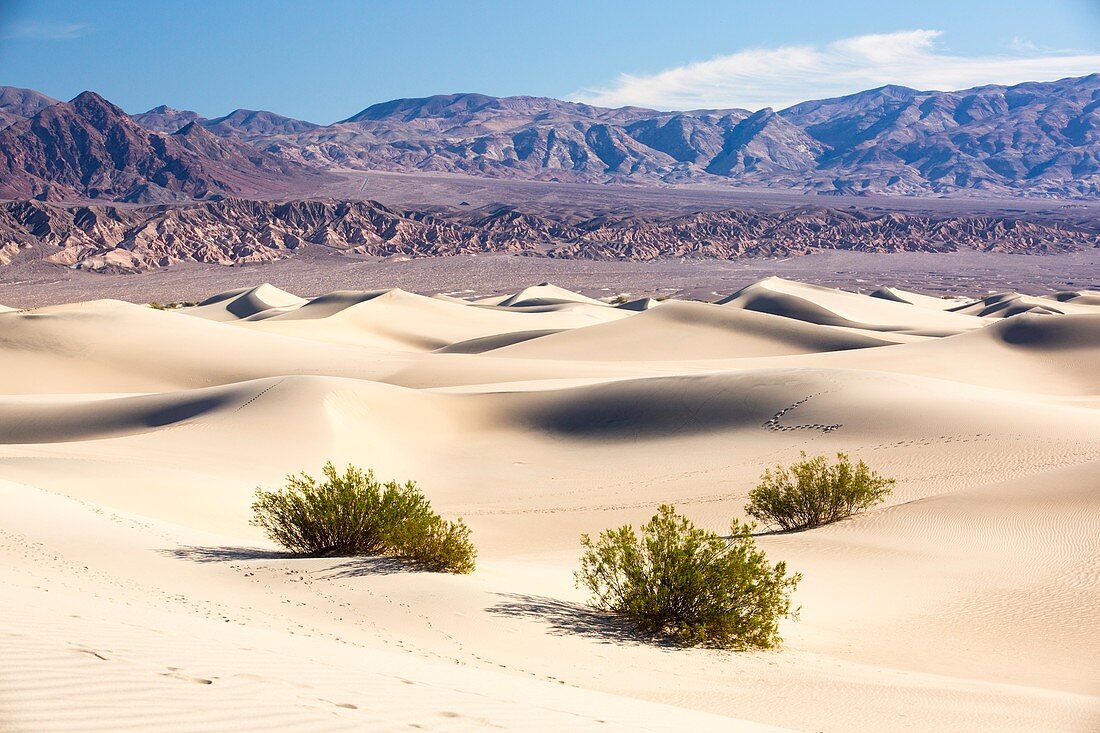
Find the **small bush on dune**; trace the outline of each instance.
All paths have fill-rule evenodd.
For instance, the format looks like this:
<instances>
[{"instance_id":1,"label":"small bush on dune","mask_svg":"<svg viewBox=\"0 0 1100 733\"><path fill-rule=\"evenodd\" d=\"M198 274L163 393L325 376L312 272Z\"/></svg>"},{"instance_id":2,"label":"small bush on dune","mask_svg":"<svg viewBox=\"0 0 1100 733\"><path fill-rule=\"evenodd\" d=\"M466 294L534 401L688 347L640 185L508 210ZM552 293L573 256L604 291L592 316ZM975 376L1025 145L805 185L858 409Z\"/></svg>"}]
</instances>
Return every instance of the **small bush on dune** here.
<instances>
[{"instance_id":1,"label":"small bush on dune","mask_svg":"<svg viewBox=\"0 0 1100 733\"><path fill-rule=\"evenodd\" d=\"M320 555L389 555L407 558L430 569L461 573L473 571L476 551L469 540L469 531L462 522L447 522L432 511L430 502L413 482L379 482L372 472L349 466L341 475L330 461L322 468L323 480L319 482L307 473L288 477L285 488L274 492L258 489L252 507L254 514L253 524L263 529L269 538L293 552Z\"/></svg>"},{"instance_id":2,"label":"small bush on dune","mask_svg":"<svg viewBox=\"0 0 1100 733\"><path fill-rule=\"evenodd\" d=\"M891 492L895 479L880 476L861 461L853 465L846 454L838 453L836 463L830 465L826 456L807 458L803 451L802 460L787 468L779 466L765 471L758 486L749 493L749 503L745 509L748 516L785 530L806 529L837 521L867 509L883 501Z\"/></svg>"},{"instance_id":3,"label":"small bush on dune","mask_svg":"<svg viewBox=\"0 0 1100 733\"><path fill-rule=\"evenodd\" d=\"M469 539L470 531L461 519L449 521L437 515L431 514L404 523L394 535L395 553L431 570L463 574L472 572L475 566L476 551Z\"/></svg>"},{"instance_id":4,"label":"small bush on dune","mask_svg":"<svg viewBox=\"0 0 1100 733\"><path fill-rule=\"evenodd\" d=\"M181 308L191 307L196 305L196 303L187 301L177 302L173 302L165 304L161 304L155 301L148 304L148 307L158 310L173 310Z\"/></svg>"},{"instance_id":5,"label":"small bush on dune","mask_svg":"<svg viewBox=\"0 0 1100 733\"><path fill-rule=\"evenodd\" d=\"M395 514L399 511L401 487L392 482L384 487L375 478L372 472L349 466L342 476L331 463L326 463L323 469L324 480L319 483L310 475L288 476L286 488L275 492L257 490L253 509L255 516L253 523L262 528L270 538L293 552L316 554L380 554L387 546L386 534Z\"/></svg>"},{"instance_id":6,"label":"small bush on dune","mask_svg":"<svg viewBox=\"0 0 1100 733\"><path fill-rule=\"evenodd\" d=\"M683 643L732 648L769 648L779 643L778 622L792 615L790 596L802 576L787 576L785 563L770 564L751 538L751 526L734 521L730 539L697 527L670 506L662 505L657 513L641 530L640 537L630 525L604 531L595 542L587 535L581 536L584 551L576 583L590 590L595 606L623 616L645 633L668 634Z\"/></svg>"}]
</instances>

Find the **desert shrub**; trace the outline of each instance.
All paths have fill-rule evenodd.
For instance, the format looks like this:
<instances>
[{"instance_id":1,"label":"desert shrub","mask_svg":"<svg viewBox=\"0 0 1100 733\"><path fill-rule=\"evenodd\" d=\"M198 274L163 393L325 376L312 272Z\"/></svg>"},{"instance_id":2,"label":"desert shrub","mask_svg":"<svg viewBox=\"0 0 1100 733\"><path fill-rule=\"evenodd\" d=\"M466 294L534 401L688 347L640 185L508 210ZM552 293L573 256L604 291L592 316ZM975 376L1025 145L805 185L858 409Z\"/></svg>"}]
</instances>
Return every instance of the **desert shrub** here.
<instances>
[{"instance_id":1,"label":"desert shrub","mask_svg":"<svg viewBox=\"0 0 1100 733\"><path fill-rule=\"evenodd\" d=\"M576 582L591 592L593 605L624 617L645 633L669 635L683 643L732 648L769 648L779 643L778 621L794 615L791 609L791 595L802 575L786 575L785 563L770 564L763 552L757 549L751 534L752 526L733 520L729 539L697 527L670 506L664 504L638 534L630 525L604 531L595 542L587 535L582 536L583 555Z\"/></svg>"},{"instance_id":2,"label":"desert shrub","mask_svg":"<svg viewBox=\"0 0 1100 733\"><path fill-rule=\"evenodd\" d=\"M473 571L476 552L469 540L469 531L462 522L447 522L434 512L429 501L414 482L378 482L373 472L350 466L341 475L330 461L322 468L323 480L319 482L307 473L287 477L285 488L275 491L256 490L253 524L263 529L269 538L293 552L318 555L388 555L405 557L430 569L464 573Z\"/></svg>"},{"instance_id":3,"label":"desert shrub","mask_svg":"<svg viewBox=\"0 0 1100 733\"><path fill-rule=\"evenodd\" d=\"M749 503L744 509L749 516L766 523L787 530L811 528L839 520L865 510L883 501L891 492L895 479L883 477L869 468L862 460L853 465L846 454L838 453L836 463L830 464L826 456L808 458L803 451L801 460L786 468L780 466L765 471L758 486L749 493Z\"/></svg>"},{"instance_id":4,"label":"desert shrub","mask_svg":"<svg viewBox=\"0 0 1100 733\"><path fill-rule=\"evenodd\" d=\"M434 514L428 514L403 523L394 534L394 552L430 570L463 574L472 572L475 566L476 550L469 539L470 531L461 519L450 521Z\"/></svg>"},{"instance_id":5,"label":"desert shrub","mask_svg":"<svg viewBox=\"0 0 1100 733\"><path fill-rule=\"evenodd\" d=\"M325 480L319 483L310 475L288 476L286 488L272 493L258 488L253 506L254 524L262 528L271 539L294 552L314 554L379 554L387 547L385 535L396 511L397 495L402 489L395 484L388 485L389 502L383 503L383 486L376 480L372 471L365 472L350 465L341 476L331 463L326 463L322 471Z\"/></svg>"}]
</instances>

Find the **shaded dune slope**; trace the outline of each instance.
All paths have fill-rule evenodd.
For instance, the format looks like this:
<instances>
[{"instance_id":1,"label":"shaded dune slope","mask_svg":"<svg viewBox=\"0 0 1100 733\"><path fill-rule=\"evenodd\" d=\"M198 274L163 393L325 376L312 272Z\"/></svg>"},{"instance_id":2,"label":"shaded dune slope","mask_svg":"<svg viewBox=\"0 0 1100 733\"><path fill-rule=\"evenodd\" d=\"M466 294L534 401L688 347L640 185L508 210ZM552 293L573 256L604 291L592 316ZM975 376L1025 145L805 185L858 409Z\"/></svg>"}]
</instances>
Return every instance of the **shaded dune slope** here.
<instances>
[{"instance_id":1,"label":"shaded dune slope","mask_svg":"<svg viewBox=\"0 0 1100 733\"><path fill-rule=\"evenodd\" d=\"M889 341L865 335L746 310L741 311L710 304L687 302L666 302L659 307L642 311L628 319L548 335L495 349L494 355L517 357L555 359L575 359L599 361L632 360L655 361L705 359L724 359L864 348L888 345Z\"/></svg>"},{"instance_id":2,"label":"shaded dune slope","mask_svg":"<svg viewBox=\"0 0 1100 733\"><path fill-rule=\"evenodd\" d=\"M265 332L312 338L342 343L368 343L379 347L418 352L431 351L472 339L534 329L575 328L625 317L630 315L602 305L555 308L538 312L517 312L504 308L486 308L422 296L395 289L377 293L342 293L319 298L297 310L245 325Z\"/></svg>"},{"instance_id":3,"label":"shaded dune slope","mask_svg":"<svg viewBox=\"0 0 1100 733\"><path fill-rule=\"evenodd\" d=\"M1100 315L1047 316L1026 313L992 323L983 329L944 338L899 345L884 349L809 355L803 358L803 363L829 367L889 371L923 376L1026 393L1087 396L1100 394L1100 372L1095 367L1100 336Z\"/></svg>"}]
</instances>

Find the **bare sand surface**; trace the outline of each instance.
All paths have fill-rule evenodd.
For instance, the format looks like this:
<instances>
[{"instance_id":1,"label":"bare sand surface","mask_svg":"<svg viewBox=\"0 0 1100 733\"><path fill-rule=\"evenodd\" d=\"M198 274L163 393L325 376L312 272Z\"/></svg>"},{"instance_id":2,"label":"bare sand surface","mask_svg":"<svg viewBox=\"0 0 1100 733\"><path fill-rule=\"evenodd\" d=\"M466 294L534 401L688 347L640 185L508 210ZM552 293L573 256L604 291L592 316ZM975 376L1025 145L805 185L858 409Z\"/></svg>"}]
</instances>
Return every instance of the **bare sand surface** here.
<instances>
[{"instance_id":1,"label":"bare sand surface","mask_svg":"<svg viewBox=\"0 0 1100 733\"><path fill-rule=\"evenodd\" d=\"M742 269L705 303L672 298L638 311L603 303L622 289L474 285L413 293L380 281L417 263L375 263L371 283L322 291L239 279L225 293L190 296L201 305L164 311L124 300L101 299L0 312L0 731L477 730L1094 731L1100 724L1100 298L1091 290L986 298L989 286L961 288L956 301L894 279L846 292L775 278L742 281ZM765 467L796 460L801 452L846 452L898 480L892 497L870 513L808 532L759 535L758 544L805 576L795 596L802 615L782 624L782 647L753 653L683 648L637 637L628 627L589 608L574 582L580 534L649 518L659 503L671 503L704 527L723 532ZM329 460L371 467L383 478L416 479L443 515L465 517L480 552L478 570L467 577L414 571L384 558L302 558L284 554L249 523L252 492ZM0 303L24 308L28 292L4 286ZM490 265L484 283L511 271Z\"/></svg>"}]
</instances>

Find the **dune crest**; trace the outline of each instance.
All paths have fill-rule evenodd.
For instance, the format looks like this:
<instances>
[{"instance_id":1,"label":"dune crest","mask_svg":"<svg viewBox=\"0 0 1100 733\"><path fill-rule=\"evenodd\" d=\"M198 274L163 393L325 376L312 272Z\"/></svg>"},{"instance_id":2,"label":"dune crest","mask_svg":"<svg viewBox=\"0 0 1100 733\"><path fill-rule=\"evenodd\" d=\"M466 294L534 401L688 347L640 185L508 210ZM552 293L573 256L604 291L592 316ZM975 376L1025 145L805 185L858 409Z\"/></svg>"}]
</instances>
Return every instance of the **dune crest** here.
<instances>
[{"instance_id":1,"label":"dune crest","mask_svg":"<svg viewBox=\"0 0 1100 733\"><path fill-rule=\"evenodd\" d=\"M568 303L583 303L591 305L605 305L603 302L559 287L548 282L544 282L537 285L526 288L495 303L489 302L483 303L489 305L496 305L502 307L515 307L553 305Z\"/></svg>"},{"instance_id":2,"label":"dune crest","mask_svg":"<svg viewBox=\"0 0 1100 733\"><path fill-rule=\"evenodd\" d=\"M189 314L217 321L227 321L247 318L272 311L283 312L301 307L307 300L265 283L255 287L228 291L214 295L194 306L184 309Z\"/></svg>"},{"instance_id":3,"label":"dune crest","mask_svg":"<svg viewBox=\"0 0 1100 733\"><path fill-rule=\"evenodd\" d=\"M752 284L719 301L719 304L778 315L821 325L842 326L881 331L897 331L940 336L980 328L983 324L980 318L925 308L908 302L879 298L770 277Z\"/></svg>"},{"instance_id":4,"label":"dune crest","mask_svg":"<svg viewBox=\"0 0 1100 733\"><path fill-rule=\"evenodd\" d=\"M884 286L872 292L870 296L892 301L921 306L935 310L954 310L959 306L971 303L972 299L955 297L935 297L890 286Z\"/></svg>"},{"instance_id":5,"label":"dune crest","mask_svg":"<svg viewBox=\"0 0 1100 733\"><path fill-rule=\"evenodd\" d=\"M580 359L596 361L637 360L650 361L733 358L819 352L888 345L890 341L876 337L870 332L858 333L747 310L725 309L717 305L689 302L668 301L657 308L643 310L630 318L585 328L563 331L496 349L491 353L504 356L553 359Z\"/></svg>"}]
</instances>

